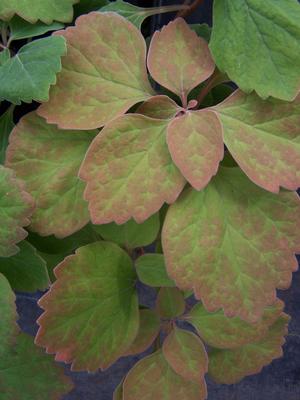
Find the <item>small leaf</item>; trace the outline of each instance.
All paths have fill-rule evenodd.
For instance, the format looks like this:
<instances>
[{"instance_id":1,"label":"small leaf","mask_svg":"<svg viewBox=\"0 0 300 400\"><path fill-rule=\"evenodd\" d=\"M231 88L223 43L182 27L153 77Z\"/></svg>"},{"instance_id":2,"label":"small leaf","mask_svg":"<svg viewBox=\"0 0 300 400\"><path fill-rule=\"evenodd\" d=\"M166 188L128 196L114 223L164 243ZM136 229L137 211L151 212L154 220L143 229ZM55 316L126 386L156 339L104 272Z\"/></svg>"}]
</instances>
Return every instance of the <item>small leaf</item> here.
<instances>
[{"instance_id":1,"label":"small leaf","mask_svg":"<svg viewBox=\"0 0 300 400\"><path fill-rule=\"evenodd\" d=\"M20 250L17 254L9 258L5 257L5 258L0 257L0 271L7 279L14 290L25 292L34 292L38 290L44 290L48 288L50 283L45 261L39 256L35 248L27 242L25 240L19 244Z\"/></svg>"},{"instance_id":2,"label":"small leaf","mask_svg":"<svg viewBox=\"0 0 300 400\"><path fill-rule=\"evenodd\" d=\"M89 209L93 224L104 224L114 221L119 225L133 218L139 223L143 222L160 209L165 202L170 203L174 202L185 185L185 181L176 167L172 162L166 143L166 128L168 121L149 118L138 114L128 114L114 120L104 128L91 144L79 173L80 177L87 182L85 197L89 202Z\"/></svg>"},{"instance_id":3,"label":"small leaf","mask_svg":"<svg viewBox=\"0 0 300 400\"><path fill-rule=\"evenodd\" d=\"M148 56L148 67L151 74L154 79L163 86L178 95L182 100L184 108L186 105L187 97L190 91L199 84L207 79L213 73L215 66L210 54L207 43L189 28L188 24L181 18L177 18L166 26L162 28L161 32L158 31L154 33L150 46Z\"/></svg>"},{"instance_id":4,"label":"small leaf","mask_svg":"<svg viewBox=\"0 0 300 400\"><path fill-rule=\"evenodd\" d=\"M146 254L141 256L137 259L135 264L136 266L136 271L140 281L147 285L155 287L172 287L176 286L173 280L170 279L167 273L163 254Z\"/></svg>"},{"instance_id":5,"label":"small leaf","mask_svg":"<svg viewBox=\"0 0 300 400\"><path fill-rule=\"evenodd\" d=\"M164 95L158 95L150 98L140 105L136 111L138 113L152 118L163 119L171 119L175 117L179 112L183 110L182 107L178 106L176 102L169 97Z\"/></svg>"},{"instance_id":6,"label":"small leaf","mask_svg":"<svg viewBox=\"0 0 300 400\"><path fill-rule=\"evenodd\" d=\"M1 115L0 120L0 164L4 164L5 159L5 155L6 149L8 145L8 139L11 132L14 126L13 119L13 109L11 106L5 113Z\"/></svg>"},{"instance_id":7,"label":"small leaf","mask_svg":"<svg viewBox=\"0 0 300 400\"><path fill-rule=\"evenodd\" d=\"M89 220L87 204L83 199L84 184L77 176L79 168L91 141L97 132L93 131L62 131L54 125L49 125L34 112L22 118L10 136L10 142L7 152L6 164L14 170L26 183L26 188L36 201L36 208L30 228L43 236L53 234L60 238L70 235L84 226Z\"/></svg>"},{"instance_id":8,"label":"small leaf","mask_svg":"<svg viewBox=\"0 0 300 400\"><path fill-rule=\"evenodd\" d=\"M189 24L190 29L191 29L200 37L204 39L208 42L210 41L211 33L211 28L208 24L204 23L199 24L199 23L195 24Z\"/></svg>"},{"instance_id":9,"label":"small leaf","mask_svg":"<svg viewBox=\"0 0 300 400\"><path fill-rule=\"evenodd\" d=\"M100 368L105 369L114 363L128 348L136 337L139 323L139 316L137 296L134 286L136 279L131 260L127 254L115 244L107 242L96 242L77 249L75 255L68 256L55 270L57 280L52 286L49 292L40 299L39 304L45 311L38 321L40 327L36 339L36 343L46 348L48 353L56 353L56 361L72 362L72 371L87 370L93 372Z\"/></svg>"},{"instance_id":10,"label":"small leaf","mask_svg":"<svg viewBox=\"0 0 300 400\"><path fill-rule=\"evenodd\" d=\"M15 244L21 241L27 236L27 232L22 228L30 223L29 217L31 216L34 209L34 202L32 198L24 189L24 183L16 178L14 171L11 170L0 165L0 234L0 257L8 257L15 254L20 250Z\"/></svg>"},{"instance_id":11,"label":"small leaf","mask_svg":"<svg viewBox=\"0 0 300 400\"><path fill-rule=\"evenodd\" d=\"M204 376L208 370L208 357L204 346L201 340L194 333L175 327L165 340L163 344L163 352L164 356L175 372L184 378L189 381L193 381L202 385L205 385Z\"/></svg>"},{"instance_id":12,"label":"small leaf","mask_svg":"<svg viewBox=\"0 0 300 400\"><path fill-rule=\"evenodd\" d=\"M152 95L152 89L149 83L145 64L146 52L146 46L143 36L129 21L114 13L104 13L94 12L77 18L75 27L71 27L57 33L67 40L67 56L62 59L63 67L56 84L50 91L50 101L39 108L38 113L49 121L65 129L92 129L102 126L116 117L122 114L135 104L145 100Z\"/></svg>"},{"instance_id":13,"label":"small leaf","mask_svg":"<svg viewBox=\"0 0 300 400\"><path fill-rule=\"evenodd\" d=\"M175 318L184 313L185 309L185 301L183 295L178 288L174 287L162 287L159 292L157 297L156 304L156 309L161 318L170 319Z\"/></svg>"},{"instance_id":14,"label":"small leaf","mask_svg":"<svg viewBox=\"0 0 300 400\"><path fill-rule=\"evenodd\" d=\"M259 342L249 344L233 350L213 350L209 355L209 373L214 380L218 383L232 384L238 382L246 376L256 374L260 372L262 368L272 362L273 359L279 358L283 355L282 346L285 342L284 337L287 333L287 325L290 317L283 313L282 316L271 326L269 331L263 339Z\"/></svg>"}]
</instances>

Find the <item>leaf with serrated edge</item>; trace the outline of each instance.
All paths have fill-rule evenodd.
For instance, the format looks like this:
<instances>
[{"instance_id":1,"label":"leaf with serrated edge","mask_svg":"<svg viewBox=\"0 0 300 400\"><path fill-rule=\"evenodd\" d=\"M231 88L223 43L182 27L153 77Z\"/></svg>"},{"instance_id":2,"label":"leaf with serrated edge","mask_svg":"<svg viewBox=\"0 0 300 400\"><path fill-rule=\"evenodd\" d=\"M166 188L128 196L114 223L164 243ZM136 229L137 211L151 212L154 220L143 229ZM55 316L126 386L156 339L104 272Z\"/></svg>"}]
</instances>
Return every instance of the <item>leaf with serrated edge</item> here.
<instances>
[{"instance_id":1,"label":"leaf with serrated edge","mask_svg":"<svg viewBox=\"0 0 300 400\"><path fill-rule=\"evenodd\" d=\"M136 113L138 113L152 118L163 119L171 119L175 117L179 112L183 110L183 108L177 105L177 103L169 97L164 95L158 95L150 98L143 103L137 108Z\"/></svg>"},{"instance_id":2,"label":"leaf with serrated edge","mask_svg":"<svg viewBox=\"0 0 300 400\"><path fill-rule=\"evenodd\" d=\"M193 381L202 385L205 385L204 376L208 370L208 357L203 343L194 333L175 327L167 337L163 344L163 354L166 359L175 372L187 380Z\"/></svg>"},{"instance_id":3,"label":"leaf with serrated edge","mask_svg":"<svg viewBox=\"0 0 300 400\"><path fill-rule=\"evenodd\" d=\"M217 172L219 164L223 157L224 153L224 149L222 133L222 126L218 118L213 111L206 110L190 111L179 117L171 121L167 129L167 139L168 147L174 163L177 165L182 174L195 189L200 190L207 185L210 180Z\"/></svg>"},{"instance_id":4,"label":"leaf with serrated edge","mask_svg":"<svg viewBox=\"0 0 300 400\"><path fill-rule=\"evenodd\" d=\"M94 12L77 18L75 27L70 27L63 31L55 32L66 39L68 51L62 61L63 67L58 77L56 86L52 87L50 93L50 101L39 108L38 113L49 121L65 129L92 129L102 126L111 120L127 111L131 106L146 99L152 95L152 90L148 80L145 63L146 53L146 45L142 35L129 21L115 13L104 13Z\"/></svg>"},{"instance_id":5,"label":"leaf with serrated edge","mask_svg":"<svg viewBox=\"0 0 300 400\"><path fill-rule=\"evenodd\" d=\"M20 333L17 338L16 345L0 357L0 392L5 395L5 400L31 400L35 399L44 400L60 400L64 394L67 394L73 387L72 381L69 377L65 376L63 368L53 361L52 357L45 355L43 351L35 346L32 337L24 333Z\"/></svg>"},{"instance_id":6,"label":"leaf with serrated edge","mask_svg":"<svg viewBox=\"0 0 300 400\"><path fill-rule=\"evenodd\" d=\"M26 188L36 201L36 209L32 219L30 229L44 236L53 234L60 238L70 235L84 226L89 220L88 204L83 198L84 184L77 176L79 168L89 146L97 131L62 131L54 125L50 125L34 112L23 117L10 135L10 142L7 152L6 165L12 168L26 183Z\"/></svg>"},{"instance_id":7,"label":"leaf with serrated edge","mask_svg":"<svg viewBox=\"0 0 300 400\"><path fill-rule=\"evenodd\" d=\"M11 132L14 126L13 119L13 109L11 106L5 113L1 115L0 120L0 164L4 164L5 158L5 154L8 143L8 139Z\"/></svg>"},{"instance_id":8,"label":"leaf with serrated edge","mask_svg":"<svg viewBox=\"0 0 300 400\"><path fill-rule=\"evenodd\" d=\"M269 331L261 341L249 344L233 350L213 350L209 355L209 374L217 383L232 384L238 382L246 376L256 374L260 372L262 368L272 362L273 359L280 358L283 354L282 347L285 342L284 337L288 332L287 327L289 319L289 315L284 314L270 327Z\"/></svg>"},{"instance_id":9,"label":"leaf with serrated edge","mask_svg":"<svg viewBox=\"0 0 300 400\"><path fill-rule=\"evenodd\" d=\"M207 394L206 385L199 385L193 382L186 380L179 375L175 373L164 357L160 350L146 357L137 363L130 371L125 379L123 386L123 400L151 400L155 399L164 400L206 400Z\"/></svg>"},{"instance_id":10,"label":"leaf with serrated edge","mask_svg":"<svg viewBox=\"0 0 300 400\"><path fill-rule=\"evenodd\" d=\"M185 184L185 180L173 163L166 144L166 128L168 121L149 118L138 114L127 114L114 120L104 128L91 144L79 173L80 177L87 182L85 197L89 202L89 209L93 224L105 224L113 221L120 225L133 218L139 223L144 221L159 210L165 202L169 204L175 202Z\"/></svg>"},{"instance_id":11,"label":"leaf with serrated edge","mask_svg":"<svg viewBox=\"0 0 300 400\"><path fill-rule=\"evenodd\" d=\"M156 301L156 309L159 315L163 318L174 318L184 313L185 309L185 301L183 295L178 288L174 287L162 287L159 291Z\"/></svg>"},{"instance_id":12,"label":"leaf with serrated edge","mask_svg":"<svg viewBox=\"0 0 300 400\"><path fill-rule=\"evenodd\" d=\"M135 263L136 267L136 271L140 281L147 285L155 287L172 287L176 286L173 280L170 279L167 273L163 254L144 254L137 259Z\"/></svg>"},{"instance_id":13,"label":"leaf with serrated edge","mask_svg":"<svg viewBox=\"0 0 300 400\"><path fill-rule=\"evenodd\" d=\"M150 73L155 80L163 86L178 95L183 100L183 106L186 106L187 98L190 91L199 84L207 79L213 73L215 66L210 54L208 47L207 42L190 29L187 23L181 18L177 18L159 31L155 32L151 41L147 60Z\"/></svg>"},{"instance_id":14,"label":"leaf with serrated edge","mask_svg":"<svg viewBox=\"0 0 300 400\"><path fill-rule=\"evenodd\" d=\"M27 232L22 228L29 225L31 216L34 209L34 199L25 191L24 182L17 179L14 171L0 165L0 235L0 257L8 257L15 254L20 250L15 244L21 241L27 236Z\"/></svg>"},{"instance_id":15,"label":"leaf with serrated edge","mask_svg":"<svg viewBox=\"0 0 300 400\"><path fill-rule=\"evenodd\" d=\"M261 317L266 306L273 304L276 298L276 288L286 288L290 285L292 274L297 268L297 261L294 255L299 249L300 202L296 193L282 192L277 195L265 191L255 185L237 168L220 167L218 174L205 189L200 192L190 189L184 192L178 201L169 208L163 228L162 239L168 274L182 290L193 289L197 298L201 300L208 311L213 312L223 307L226 316L231 317L237 316L250 322L257 322Z\"/></svg>"},{"instance_id":16,"label":"leaf with serrated edge","mask_svg":"<svg viewBox=\"0 0 300 400\"><path fill-rule=\"evenodd\" d=\"M98 368L106 369L116 361L128 348L136 337L139 324L139 315L137 295L134 286L136 278L131 260L126 252L113 243L105 242L97 242L77 249L74 255L69 256L54 269L57 280L52 286L49 292L39 300L39 304L45 311L38 320L40 327L36 339L37 344L46 348L48 353L56 353L56 361L72 362L72 371L87 370L94 373Z\"/></svg>"},{"instance_id":17,"label":"leaf with serrated edge","mask_svg":"<svg viewBox=\"0 0 300 400\"><path fill-rule=\"evenodd\" d=\"M300 94L294 101L289 103L274 99L262 100L255 94L247 95L238 90L222 103L213 108L217 113L223 126L225 144L241 168L254 183L272 192L278 192L281 186L290 190L296 190L300 185Z\"/></svg>"},{"instance_id":18,"label":"leaf with serrated edge","mask_svg":"<svg viewBox=\"0 0 300 400\"><path fill-rule=\"evenodd\" d=\"M245 92L256 91L258 95L264 98L271 96L290 101L297 95L300 87L300 32L299 28L300 14L300 6L297 0L264 0L241 0L237 3L230 0L215 0L213 13L214 19L210 48L219 69L226 72L230 78Z\"/></svg>"}]
</instances>

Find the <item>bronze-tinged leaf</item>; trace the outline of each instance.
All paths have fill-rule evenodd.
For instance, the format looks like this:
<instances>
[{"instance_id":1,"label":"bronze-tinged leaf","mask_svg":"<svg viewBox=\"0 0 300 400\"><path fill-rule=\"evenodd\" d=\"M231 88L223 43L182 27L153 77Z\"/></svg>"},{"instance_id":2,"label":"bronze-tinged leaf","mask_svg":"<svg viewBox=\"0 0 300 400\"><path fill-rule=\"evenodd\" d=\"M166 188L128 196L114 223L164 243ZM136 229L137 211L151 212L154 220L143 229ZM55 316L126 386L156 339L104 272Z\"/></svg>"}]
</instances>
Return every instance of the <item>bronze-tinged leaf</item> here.
<instances>
[{"instance_id":1,"label":"bronze-tinged leaf","mask_svg":"<svg viewBox=\"0 0 300 400\"><path fill-rule=\"evenodd\" d=\"M87 182L85 197L89 202L89 208L93 224L105 224L113 221L121 225L133 217L140 224L160 209L165 202L170 204L176 201L185 184L185 180L173 163L166 144L166 128L169 121L149 118L138 114L127 114L114 120L103 129L91 144L79 173L80 177Z\"/></svg>"},{"instance_id":2,"label":"bronze-tinged leaf","mask_svg":"<svg viewBox=\"0 0 300 400\"><path fill-rule=\"evenodd\" d=\"M291 190L296 190L300 185L300 94L293 102L286 102L274 99L262 100L255 94L248 95L237 89L229 98L214 108L222 122L224 134L224 141L230 152L242 169L253 182L267 190L277 193L281 187Z\"/></svg>"},{"instance_id":3,"label":"bronze-tinged leaf","mask_svg":"<svg viewBox=\"0 0 300 400\"><path fill-rule=\"evenodd\" d=\"M205 382L204 377L208 370L208 357L203 343L194 333L175 327L165 340L163 344L163 354L166 359L175 372L187 380L195 382L205 386Z\"/></svg>"},{"instance_id":4,"label":"bronze-tinged leaf","mask_svg":"<svg viewBox=\"0 0 300 400\"><path fill-rule=\"evenodd\" d=\"M238 382L246 376L256 374L260 372L262 368L272 362L273 359L280 358L283 354L282 347L285 342L284 337L288 332L287 327L289 319L289 316L283 313L279 319L270 327L269 331L261 341L249 344L233 350L213 350L209 355L209 374L217 383L232 384Z\"/></svg>"},{"instance_id":5,"label":"bronze-tinged leaf","mask_svg":"<svg viewBox=\"0 0 300 400\"><path fill-rule=\"evenodd\" d=\"M178 288L174 287L162 287L159 292L157 296L156 303L156 309L161 318L170 319L175 318L180 315L184 313L185 309L185 301L183 295Z\"/></svg>"},{"instance_id":6,"label":"bronze-tinged leaf","mask_svg":"<svg viewBox=\"0 0 300 400\"><path fill-rule=\"evenodd\" d=\"M176 102L167 96L163 95L158 95L150 98L140 105L136 111L136 112L149 117L159 119L171 119L175 117L179 112L183 110L183 107L178 106Z\"/></svg>"},{"instance_id":7,"label":"bronze-tinged leaf","mask_svg":"<svg viewBox=\"0 0 300 400\"><path fill-rule=\"evenodd\" d=\"M115 13L105 13L93 12L77 18L75 27L70 27L55 34L63 35L67 42L67 54L62 60L63 68L58 77L56 86L52 87L50 93L50 101L39 108L38 113L47 119L48 123L54 123L64 129L92 129L102 126L111 120L127 111L133 105L150 97L153 92L149 83L145 64L146 52L146 47L144 39L138 29L126 19Z\"/></svg>"},{"instance_id":8,"label":"bronze-tinged leaf","mask_svg":"<svg viewBox=\"0 0 300 400\"><path fill-rule=\"evenodd\" d=\"M179 375L175 373L164 357L160 350L138 362L131 370L125 379L123 386L123 400L151 400L155 399L164 400L206 400L207 394L206 385L202 385L186 380Z\"/></svg>"},{"instance_id":9,"label":"bronze-tinged leaf","mask_svg":"<svg viewBox=\"0 0 300 400\"><path fill-rule=\"evenodd\" d=\"M177 95L181 98L184 108L187 104L187 97L190 91L199 84L204 81L213 73L215 66L208 48L207 42L190 29L187 23L181 18L177 18L159 31L155 31L150 45L147 62L150 73L157 82Z\"/></svg>"},{"instance_id":10,"label":"bronze-tinged leaf","mask_svg":"<svg viewBox=\"0 0 300 400\"><path fill-rule=\"evenodd\" d=\"M190 111L170 122L167 131L167 141L169 150L173 160L183 175L187 180L196 190L200 190L207 185L210 180L217 172L219 164L223 157L224 153L224 149L222 133L222 126L217 116L214 112L207 110L201 110L199 111Z\"/></svg>"},{"instance_id":11,"label":"bronze-tinged leaf","mask_svg":"<svg viewBox=\"0 0 300 400\"><path fill-rule=\"evenodd\" d=\"M118 386L116 388L113 393L113 399L111 400L123 400L123 381L125 380L122 380Z\"/></svg>"}]
</instances>

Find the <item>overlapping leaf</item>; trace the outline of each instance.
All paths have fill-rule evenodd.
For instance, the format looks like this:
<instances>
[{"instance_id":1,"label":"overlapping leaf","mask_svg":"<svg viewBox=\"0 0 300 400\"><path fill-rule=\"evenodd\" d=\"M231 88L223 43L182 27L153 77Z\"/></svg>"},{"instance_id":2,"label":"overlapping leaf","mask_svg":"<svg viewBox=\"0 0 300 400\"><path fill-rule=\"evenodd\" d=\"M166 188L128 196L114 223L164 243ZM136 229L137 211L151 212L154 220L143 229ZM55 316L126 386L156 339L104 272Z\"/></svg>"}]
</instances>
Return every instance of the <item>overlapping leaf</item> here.
<instances>
[{"instance_id":1,"label":"overlapping leaf","mask_svg":"<svg viewBox=\"0 0 300 400\"><path fill-rule=\"evenodd\" d=\"M170 97L163 95L158 95L152 97L139 106L136 112L141 114L152 118L163 119L171 119L176 116L179 112L183 110L183 108L178 106L175 101L173 101Z\"/></svg>"},{"instance_id":2,"label":"overlapping leaf","mask_svg":"<svg viewBox=\"0 0 300 400\"><path fill-rule=\"evenodd\" d=\"M136 271L139 278L144 284L155 287L174 287L175 285L174 281L170 279L167 273L163 254L145 254L138 258L135 264L136 266Z\"/></svg>"},{"instance_id":3,"label":"overlapping leaf","mask_svg":"<svg viewBox=\"0 0 300 400\"><path fill-rule=\"evenodd\" d=\"M162 287L159 291L156 301L156 309L159 315L163 318L169 319L174 318L184 313L185 309L185 303L183 295L178 288L174 287Z\"/></svg>"},{"instance_id":4,"label":"overlapping leaf","mask_svg":"<svg viewBox=\"0 0 300 400\"><path fill-rule=\"evenodd\" d=\"M1 115L0 120L0 164L4 164L5 158L5 154L8 143L8 139L11 132L14 126L13 119L13 109L11 106L5 113Z\"/></svg>"}]
</instances>

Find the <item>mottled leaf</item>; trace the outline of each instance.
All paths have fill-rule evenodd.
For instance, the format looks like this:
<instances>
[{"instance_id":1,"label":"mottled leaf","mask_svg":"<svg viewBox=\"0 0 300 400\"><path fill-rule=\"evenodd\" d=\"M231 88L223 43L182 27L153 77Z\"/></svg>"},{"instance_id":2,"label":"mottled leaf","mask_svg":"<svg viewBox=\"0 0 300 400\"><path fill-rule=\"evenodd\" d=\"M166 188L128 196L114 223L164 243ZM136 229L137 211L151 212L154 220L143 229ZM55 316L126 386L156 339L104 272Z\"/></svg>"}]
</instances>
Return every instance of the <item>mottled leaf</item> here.
<instances>
[{"instance_id":1,"label":"mottled leaf","mask_svg":"<svg viewBox=\"0 0 300 400\"><path fill-rule=\"evenodd\" d=\"M213 312L223 307L226 316L231 317L237 316L250 322L257 322L261 317L265 308L276 300L276 288L286 288L290 285L292 274L297 268L297 262L294 253L299 250L299 232L300 204L296 193L282 192L277 195L264 191L249 181L238 168L221 167L218 174L206 188L200 192L190 189L184 192L178 201L169 208L162 233L162 239L168 273L182 290L193 289L197 298L201 299L207 310Z\"/></svg>"},{"instance_id":2,"label":"mottled leaf","mask_svg":"<svg viewBox=\"0 0 300 400\"><path fill-rule=\"evenodd\" d=\"M0 120L0 164L4 164L5 158L5 154L8 143L8 139L11 132L14 126L13 119L13 109L11 106L5 113L1 115Z\"/></svg>"},{"instance_id":3,"label":"mottled leaf","mask_svg":"<svg viewBox=\"0 0 300 400\"><path fill-rule=\"evenodd\" d=\"M196 34L204 39L208 42L210 41L211 33L211 28L208 24L204 23L199 24L199 23L195 24L189 24L190 29L192 29Z\"/></svg>"},{"instance_id":4,"label":"mottled leaf","mask_svg":"<svg viewBox=\"0 0 300 400\"><path fill-rule=\"evenodd\" d=\"M150 97L152 90L149 83L145 64L146 52L145 42L140 32L128 21L115 13L105 13L94 12L77 18L76 27L71 27L57 33L67 40L67 56L62 59L63 65L62 71L58 76L57 84L50 90L50 101L39 108L39 114L44 117L51 123L57 123L61 128L78 129L92 129L102 126L111 120L127 111L133 105Z\"/></svg>"},{"instance_id":5,"label":"mottled leaf","mask_svg":"<svg viewBox=\"0 0 300 400\"><path fill-rule=\"evenodd\" d=\"M127 254L115 244L107 242L97 242L77 249L75 255L68 256L55 270L57 280L52 286L49 292L40 299L39 304L45 311L38 321L40 327L36 339L36 343L46 348L48 353L56 353L56 361L72 362L72 370L82 370L95 371L99 368L105 369L114 363L128 348L136 337L139 323L139 316L137 296L134 286L136 278L131 260Z\"/></svg>"},{"instance_id":6,"label":"mottled leaf","mask_svg":"<svg viewBox=\"0 0 300 400\"><path fill-rule=\"evenodd\" d=\"M185 184L185 180L172 162L166 143L166 128L168 121L149 118L138 114L128 114L114 120L102 130L92 143L88 151L80 171L80 177L87 182L85 197L89 202L89 208L93 224L104 224L114 221L120 225L133 217L140 224L161 208L164 203L174 203Z\"/></svg>"},{"instance_id":7,"label":"mottled leaf","mask_svg":"<svg viewBox=\"0 0 300 400\"><path fill-rule=\"evenodd\" d=\"M171 119L175 117L179 112L183 110L183 108L177 105L177 103L169 97L164 95L158 95L150 98L140 105L136 111L136 112L141 114L152 118L163 119Z\"/></svg>"},{"instance_id":8,"label":"mottled leaf","mask_svg":"<svg viewBox=\"0 0 300 400\"><path fill-rule=\"evenodd\" d=\"M184 313L185 309L185 301L183 295L178 288L174 287L162 287L159 291L156 301L156 309L159 315L163 318L169 319L174 318Z\"/></svg>"},{"instance_id":9,"label":"mottled leaf","mask_svg":"<svg viewBox=\"0 0 300 400\"><path fill-rule=\"evenodd\" d=\"M136 271L139 278L144 284L155 287L174 287L175 285L174 281L170 279L167 273L165 264L164 255L162 254L145 254L138 258L135 263L136 267Z\"/></svg>"},{"instance_id":10,"label":"mottled leaf","mask_svg":"<svg viewBox=\"0 0 300 400\"><path fill-rule=\"evenodd\" d=\"M49 125L34 112L22 118L10 136L10 142L7 152L6 164L14 170L26 183L26 188L36 201L36 208L30 228L43 236L54 234L60 238L70 235L85 225L89 219L87 204L83 199L84 184L77 176L79 168L91 141L97 132L93 131L62 131L54 125Z\"/></svg>"}]
</instances>

